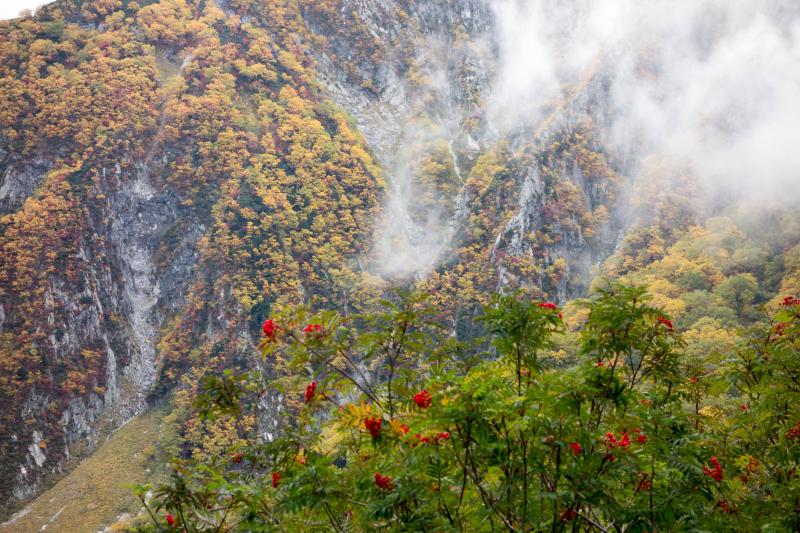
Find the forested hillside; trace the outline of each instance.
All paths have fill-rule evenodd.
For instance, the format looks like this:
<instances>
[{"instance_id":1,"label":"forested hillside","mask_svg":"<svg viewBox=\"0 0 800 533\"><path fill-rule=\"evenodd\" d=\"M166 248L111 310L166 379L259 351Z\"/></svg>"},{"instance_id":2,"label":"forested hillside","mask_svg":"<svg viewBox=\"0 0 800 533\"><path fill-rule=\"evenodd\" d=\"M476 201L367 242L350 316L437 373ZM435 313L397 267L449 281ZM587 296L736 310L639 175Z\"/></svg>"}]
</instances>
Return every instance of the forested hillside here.
<instances>
[{"instance_id":1,"label":"forested hillside","mask_svg":"<svg viewBox=\"0 0 800 533\"><path fill-rule=\"evenodd\" d=\"M541 20L509 0L57 0L27 17L0 22L0 482L1 519L24 506L126 422L158 404L178 442L153 443L166 454L208 464L255 440L267 442L284 435L301 405L285 383L306 369L288 356L258 358L263 321L296 305L368 318L398 287L425 294L441 347L493 361L497 350L466 348L490 332L481 317L492 307L492 294L515 292L524 301L553 301L565 310L548 351L549 365L563 370L577 363L581 346L569 337L584 329L589 312L574 301L615 281L642 287L680 334L681 373L714 376L753 328L765 328L785 297L800 294L800 218L795 207L798 178L781 132L756 140L750 133L786 123L761 101L789 102L797 80L786 67L797 46L799 8L778 0L751 9L706 2L680 22L688 51L671 45L675 27L656 25L664 50L640 40L638 26L620 25L621 42L598 39L589 3L543 4ZM208 416L196 399L207 395L209 379L227 372L261 375L267 384L252 413L235 419ZM674 80L675 56L696 62L687 72L704 89L727 76L726 52L738 60L774 57L763 69L741 68L766 80L736 98L705 99L708 94ZM680 396L691 409L722 408L734 397L718 383L711 401ZM631 109L686 129L678 134L662 123L651 130L627 116ZM360 382L387 378L384 368L364 362ZM524 53L533 34L556 59ZM727 149L740 141L754 146L752 156L744 159ZM658 80L657 99L669 121L645 105ZM403 370L440 380L426 365ZM766 42L758 54L741 48L743 42Z\"/></svg>"}]
</instances>

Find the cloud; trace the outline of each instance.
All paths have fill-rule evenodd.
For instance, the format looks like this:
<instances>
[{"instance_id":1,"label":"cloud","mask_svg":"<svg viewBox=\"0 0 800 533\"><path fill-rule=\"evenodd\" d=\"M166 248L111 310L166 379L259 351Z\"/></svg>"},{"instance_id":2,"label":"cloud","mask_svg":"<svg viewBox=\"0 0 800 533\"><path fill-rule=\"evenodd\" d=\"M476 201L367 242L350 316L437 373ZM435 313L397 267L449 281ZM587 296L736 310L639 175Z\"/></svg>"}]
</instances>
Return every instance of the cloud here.
<instances>
[{"instance_id":1,"label":"cloud","mask_svg":"<svg viewBox=\"0 0 800 533\"><path fill-rule=\"evenodd\" d=\"M680 2L657 0L493 0L497 26L498 65L486 113L501 132L535 127L554 100L562 97L563 87L578 80L599 56L604 58L603 75L608 76L613 117L608 127L610 142L621 149L633 146L640 155L657 154L693 169L711 192L735 193L756 200L794 201L800 196L800 150L795 130L800 111L800 3L793 0L699 0Z\"/></svg>"},{"instance_id":2,"label":"cloud","mask_svg":"<svg viewBox=\"0 0 800 533\"><path fill-rule=\"evenodd\" d=\"M3 0L0 3L0 20L12 19L18 17L21 11L28 9L34 12L38 7L52 2L52 0Z\"/></svg>"},{"instance_id":3,"label":"cloud","mask_svg":"<svg viewBox=\"0 0 800 533\"><path fill-rule=\"evenodd\" d=\"M395 157L387 168L390 187L377 228L374 248L375 266L378 272L388 278L421 278L428 274L436 265L450 244L453 228L448 222L446 205L448 200L440 195L427 183L420 181L418 173L420 169L419 161L430 156L436 145L446 141L447 131L436 125L406 117L403 132Z\"/></svg>"},{"instance_id":4,"label":"cloud","mask_svg":"<svg viewBox=\"0 0 800 533\"><path fill-rule=\"evenodd\" d=\"M682 172L694 173L707 194L752 204L790 203L800 200L800 142L795 132L800 116L800 1L786 0L483 0L492 13L494 26L484 35L471 35L471 43L456 50L432 33L417 51L422 73L428 78L430 104L414 105L397 115L397 149L383 161L390 187L374 248L375 269L386 277L422 277L433 269L452 245L454 213L460 212L451 193L440 194L421 180L419 160L438 146L459 142L459 126L469 114L452 96L460 89L452 75L466 49L475 54L473 63L485 67L489 88L477 87L489 126L485 145L498 137L533 135L548 120L569 91L593 72L607 88L604 119L605 142L627 161L624 171L635 174L645 159L652 156Z\"/></svg>"}]
</instances>

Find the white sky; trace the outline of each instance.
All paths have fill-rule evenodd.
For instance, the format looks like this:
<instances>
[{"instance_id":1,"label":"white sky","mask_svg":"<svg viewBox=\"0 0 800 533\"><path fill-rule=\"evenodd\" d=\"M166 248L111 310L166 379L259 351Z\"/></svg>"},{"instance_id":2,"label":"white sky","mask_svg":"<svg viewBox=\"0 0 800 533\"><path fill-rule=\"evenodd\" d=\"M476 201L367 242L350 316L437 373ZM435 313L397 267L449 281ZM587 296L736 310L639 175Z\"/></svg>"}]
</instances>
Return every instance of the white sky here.
<instances>
[{"instance_id":1,"label":"white sky","mask_svg":"<svg viewBox=\"0 0 800 533\"><path fill-rule=\"evenodd\" d=\"M0 20L3 20L17 17L20 11L24 9L28 9L35 10L35 8L43 4L50 3L51 0L0 0Z\"/></svg>"}]
</instances>

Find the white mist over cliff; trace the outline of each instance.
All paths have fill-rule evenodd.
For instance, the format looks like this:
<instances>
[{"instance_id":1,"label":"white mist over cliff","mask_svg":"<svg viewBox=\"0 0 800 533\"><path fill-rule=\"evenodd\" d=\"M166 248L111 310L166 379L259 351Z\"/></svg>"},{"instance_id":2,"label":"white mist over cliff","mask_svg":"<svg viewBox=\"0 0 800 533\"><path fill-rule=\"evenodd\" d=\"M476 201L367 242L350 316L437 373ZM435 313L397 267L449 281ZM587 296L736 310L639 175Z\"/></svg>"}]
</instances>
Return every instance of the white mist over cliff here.
<instances>
[{"instance_id":1,"label":"white mist over cliff","mask_svg":"<svg viewBox=\"0 0 800 533\"><path fill-rule=\"evenodd\" d=\"M25 10L35 11L39 7L53 1L41 0L3 0L0 4L0 20L12 19L18 17L21 12Z\"/></svg>"},{"instance_id":2,"label":"white mist over cliff","mask_svg":"<svg viewBox=\"0 0 800 533\"><path fill-rule=\"evenodd\" d=\"M703 197L719 197L721 205L775 206L800 200L800 144L794 131L800 115L800 2L793 0L474 0L451 8L457 19L437 2L421 2L437 20L449 21L450 27L437 29L451 37L426 32L417 45L418 75L426 79L427 99L435 103L420 111L409 80L394 79L399 89L387 93L402 103L383 102L397 120L389 158L383 158L389 189L373 247L375 271L389 278L423 277L435 267L449 251L470 198L431 189L416 163L439 143L448 147L454 163L450 171L463 185L469 172L459 173L459 157L472 158L498 141L509 140L521 145L567 124L569 112L582 111L564 104L584 92L601 101L603 111L592 117L599 137L620 173L635 179L645 160L658 161L697 181ZM486 24L454 32L452 27L478 18ZM485 119L485 127L476 134L465 123ZM465 67L483 83L461 76ZM474 108L464 102L474 97Z\"/></svg>"},{"instance_id":3,"label":"white mist over cliff","mask_svg":"<svg viewBox=\"0 0 800 533\"><path fill-rule=\"evenodd\" d=\"M598 0L546 1L496 0L492 3L496 19L499 68L493 80L488 110L490 118L502 132L535 127L547 105L560 98L563 90L602 58L603 75L609 77L614 118L609 126L609 142L619 147L635 146L640 155L656 154L694 171L711 192L732 193L756 200L793 201L800 195L800 149L795 131L800 112L800 3L793 0L702 0L687 2L660 0Z\"/></svg>"}]
</instances>

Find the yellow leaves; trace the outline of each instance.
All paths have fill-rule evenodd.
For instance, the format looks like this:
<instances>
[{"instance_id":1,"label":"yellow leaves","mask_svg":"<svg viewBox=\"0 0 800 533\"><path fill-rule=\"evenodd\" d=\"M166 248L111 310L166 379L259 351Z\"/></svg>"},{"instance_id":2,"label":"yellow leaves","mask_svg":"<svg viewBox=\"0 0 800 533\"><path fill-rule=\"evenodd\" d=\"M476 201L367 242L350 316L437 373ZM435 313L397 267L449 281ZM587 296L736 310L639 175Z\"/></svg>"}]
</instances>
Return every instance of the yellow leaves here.
<instances>
[{"instance_id":1,"label":"yellow leaves","mask_svg":"<svg viewBox=\"0 0 800 533\"><path fill-rule=\"evenodd\" d=\"M197 444L192 452L192 456L202 461L210 461L224 456L225 452L235 446L245 446L247 442L239 438L235 419L221 417L216 419L203 421L196 419L192 419L187 424L189 441ZM251 415L242 418L241 424L245 431L251 431L255 426L255 420Z\"/></svg>"},{"instance_id":2,"label":"yellow leaves","mask_svg":"<svg viewBox=\"0 0 800 533\"><path fill-rule=\"evenodd\" d=\"M488 151L479 156L467 180L467 186L479 196L485 194L495 177L507 170L505 163L506 158L502 154L503 146L495 150Z\"/></svg>"},{"instance_id":3,"label":"yellow leaves","mask_svg":"<svg viewBox=\"0 0 800 533\"><path fill-rule=\"evenodd\" d=\"M358 429L362 427L366 418L377 416L377 413L372 409L372 405L362 401L360 404L347 403L339 413L340 415L339 419L341 424L346 428L354 429Z\"/></svg>"},{"instance_id":4,"label":"yellow leaves","mask_svg":"<svg viewBox=\"0 0 800 533\"><path fill-rule=\"evenodd\" d=\"M717 421L725 421L726 417L724 410L713 406L708 405L699 409L698 412L701 416Z\"/></svg>"},{"instance_id":5,"label":"yellow leaves","mask_svg":"<svg viewBox=\"0 0 800 533\"><path fill-rule=\"evenodd\" d=\"M65 379L61 387L63 390L75 395L82 395L86 393L85 376L80 371L74 370L69 370Z\"/></svg>"},{"instance_id":6,"label":"yellow leaves","mask_svg":"<svg viewBox=\"0 0 800 533\"><path fill-rule=\"evenodd\" d=\"M294 54L285 50L279 51L277 56L278 62L283 69L294 75L299 75L303 74L305 70L301 63L296 58Z\"/></svg>"},{"instance_id":7,"label":"yellow leaves","mask_svg":"<svg viewBox=\"0 0 800 533\"><path fill-rule=\"evenodd\" d=\"M83 17L90 21L101 20L115 11L122 8L122 0L90 0L92 1L85 2L82 7L82 13Z\"/></svg>"},{"instance_id":8,"label":"yellow leaves","mask_svg":"<svg viewBox=\"0 0 800 533\"><path fill-rule=\"evenodd\" d=\"M405 435L407 431L407 428L399 419L395 418L389 421L389 425L393 432L399 436Z\"/></svg>"},{"instance_id":9,"label":"yellow leaves","mask_svg":"<svg viewBox=\"0 0 800 533\"><path fill-rule=\"evenodd\" d=\"M192 12L184 0L161 0L160 2L146 6L138 11L138 21L148 39L174 43L187 36L187 23L191 20Z\"/></svg>"},{"instance_id":10,"label":"yellow leaves","mask_svg":"<svg viewBox=\"0 0 800 533\"><path fill-rule=\"evenodd\" d=\"M697 413L708 421L725 426L729 425L729 420L725 413L725 411L721 408L709 405L705 405L698 410Z\"/></svg>"},{"instance_id":11,"label":"yellow leaves","mask_svg":"<svg viewBox=\"0 0 800 533\"><path fill-rule=\"evenodd\" d=\"M736 457L735 464L739 470L745 472L744 478L747 478L754 475L761 475L764 471L764 466L756 457L746 454Z\"/></svg>"}]
</instances>

